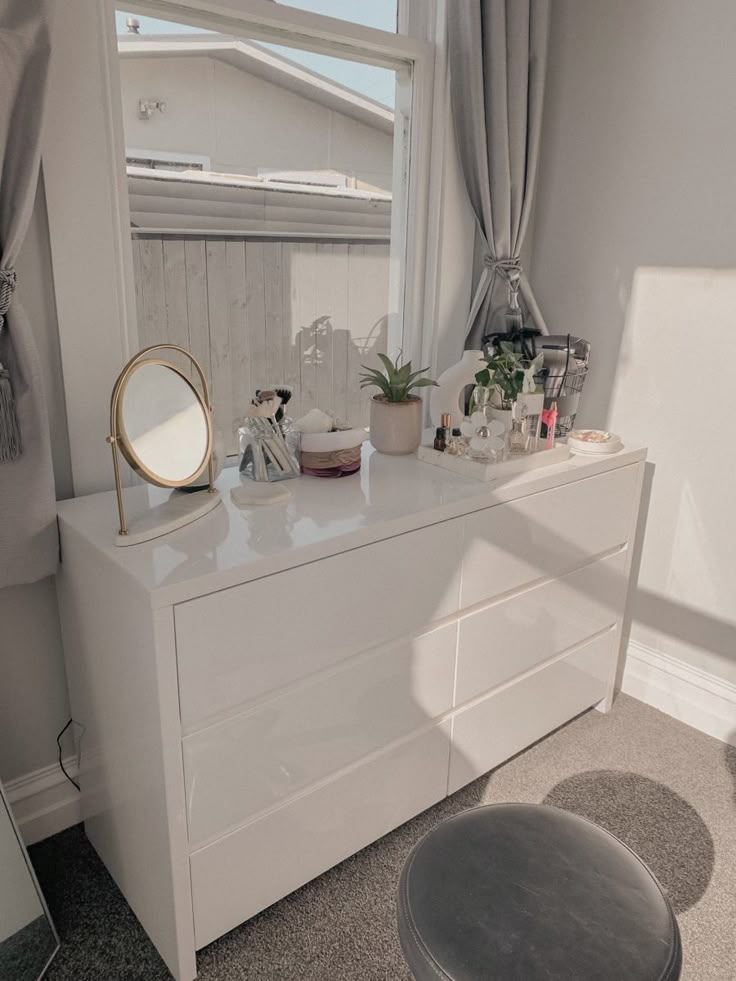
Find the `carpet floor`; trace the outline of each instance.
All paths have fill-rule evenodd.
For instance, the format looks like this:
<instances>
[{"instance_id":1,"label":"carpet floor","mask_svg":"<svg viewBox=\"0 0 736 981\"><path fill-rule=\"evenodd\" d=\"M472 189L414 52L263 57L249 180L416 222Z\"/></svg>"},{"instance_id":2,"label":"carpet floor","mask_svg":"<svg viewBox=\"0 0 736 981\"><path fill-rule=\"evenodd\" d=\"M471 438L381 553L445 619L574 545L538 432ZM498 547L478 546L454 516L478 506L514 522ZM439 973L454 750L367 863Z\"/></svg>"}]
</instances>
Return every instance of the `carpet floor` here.
<instances>
[{"instance_id":1,"label":"carpet floor","mask_svg":"<svg viewBox=\"0 0 736 981\"><path fill-rule=\"evenodd\" d=\"M461 791L427 811L202 950L198 955L199 979L209 981L410 981L395 930L395 889L402 863L415 842L443 818L475 804L505 801L544 802L584 815L616 834L649 864L667 891L678 916L684 949L683 981L733 981L736 977L736 750L623 695L608 716L588 712ZM31 848L31 856L61 937L62 947L47 976L50 981L160 981L171 977L79 827L75 827Z\"/></svg>"}]
</instances>

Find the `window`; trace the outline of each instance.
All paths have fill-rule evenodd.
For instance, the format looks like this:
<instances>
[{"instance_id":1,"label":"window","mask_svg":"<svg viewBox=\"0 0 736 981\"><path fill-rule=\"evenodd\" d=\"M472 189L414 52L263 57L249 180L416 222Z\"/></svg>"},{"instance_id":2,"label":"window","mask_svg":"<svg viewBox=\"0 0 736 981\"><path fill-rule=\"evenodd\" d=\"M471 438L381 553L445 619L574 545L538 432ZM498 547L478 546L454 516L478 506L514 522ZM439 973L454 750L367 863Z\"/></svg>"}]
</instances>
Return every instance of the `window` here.
<instances>
[{"instance_id":1,"label":"window","mask_svg":"<svg viewBox=\"0 0 736 981\"><path fill-rule=\"evenodd\" d=\"M212 176L215 161L180 171L148 168L147 180L138 182L139 195L129 199L125 154L152 161L154 150L171 163L180 162L172 147L148 137L142 145L124 135L116 35L127 32L125 20L115 25L114 8L94 0L81 0L73 33L63 17L52 24L53 58L44 135L44 172L75 494L83 494L111 487L110 449L105 442L111 381L140 346L147 327L138 311L132 250L154 229L168 227L182 239L178 252L206 230L203 222L216 215L220 229L244 218L253 202L233 200L249 177ZM454 265L470 268L463 240L444 247L443 161L446 123L442 50L431 41L439 30L441 5L429 0L400 0L400 32L389 32L351 22L264 0L224 0L216 6L197 0L134 0L141 37L150 34L149 16L181 25L178 33L219 34L251 40L277 56L276 44L292 53L290 59L339 85L341 79L330 76L330 64L347 61L392 73L388 86L365 88L360 94L387 110L386 98L394 95L394 151L390 202L355 187L351 203L339 189L318 188L326 197L325 219L345 221L339 210L348 203L383 227L375 230L389 250L388 301L381 314L387 317L387 349L431 363L436 353L438 315L443 325L457 302L454 278L439 274L439 257L450 249ZM187 295L185 278L180 290L157 295L185 305L191 322L206 324L205 317L190 319L201 293ZM146 86L137 97L166 103L165 112L152 108L150 126L168 121L173 108L162 93ZM212 199L195 209L184 194L176 204L176 181L196 184L198 196ZM305 165L256 159L254 167L266 170L318 170L312 161ZM150 223L157 203L162 206L156 226L150 224L134 239L137 209L146 211ZM286 245L300 245L297 221ZM314 198L292 193L289 202L307 204ZM320 68L305 63L317 55L326 59ZM271 190L299 187L272 181ZM303 211L296 206L286 218L296 220ZM453 214L462 203L459 192L452 202ZM145 316L153 324L155 303ZM440 55L435 85L435 51ZM248 194L265 188L263 179ZM169 268L157 263L151 273ZM342 364L339 335L337 362ZM239 352L226 353L230 363Z\"/></svg>"},{"instance_id":2,"label":"window","mask_svg":"<svg viewBox=\"0 0 736 981\"><path fill-rule=\"evenodd\" d=\"M369 393L359 390L360 364L378 364L377 353L400 346L403 305L408 119L412 93L410 69L399 63L393 68L212 31L203 32L184 23L149 19L118 11L116 19L125 143L128 187L140 347L166 340L184 345L201 361L211 381L215 425L225 436L229 454L237 453L237 429L255 389L287 384L293 390L290 412L295 418L317 405L355 426L367 425Z\"/></svg>"},{"instance_id":3,"label":"window","mask_svg":"<svg viewBox=\"0 0 736 981\"><path fill-rule=\"evenodd\" d=\"M279 0L283 5L306 11L346 20L385 31L397 31L397 0Z\"/></svg>"}]
</instances>

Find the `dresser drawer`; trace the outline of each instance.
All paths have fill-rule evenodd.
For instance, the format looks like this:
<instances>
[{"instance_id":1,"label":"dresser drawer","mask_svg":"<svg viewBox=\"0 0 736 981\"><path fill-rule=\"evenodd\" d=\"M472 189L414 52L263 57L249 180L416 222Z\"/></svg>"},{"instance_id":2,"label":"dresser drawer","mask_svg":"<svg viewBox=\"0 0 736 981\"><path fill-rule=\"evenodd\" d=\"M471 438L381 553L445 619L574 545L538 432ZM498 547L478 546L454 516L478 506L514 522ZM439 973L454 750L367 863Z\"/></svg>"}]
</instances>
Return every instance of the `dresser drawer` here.
<instances>
[{"instance_id":1,"label":"dresser drawer","mask_svg":"<svg viewBox=\"0 0 736 981\"><path fill-rule=\"evenodd\" d=\"M457 632L456 622L411 641L405 641L300 685L246 713L184 738L183 749L190 847L194 849L246 822L249 818L360 759L411 733L452 708Z\"/></svg>"},{"instance_id":2,"label":"dresser drawer","mask_svg":"<svg viewBox=\"0 0 736 981\"><path fill-rule=\"evenodd\" d=\"M190 864L196 948L202 947L446 796L449 735L447 722L423 732L359 766L191 855Z\"/></svg>"},{"instance_id":3,"label":"dresser drawer","mask_svg":"<svg viewBox=\"0 0 736 981\"><path fill-rule=\"evenodd\" d=\"M625 572L627 551L623 550L567 575L488 606L462 619L459 628L458 665L455 703L459 705L509 680L577 644L608 626L615 624L624 607L626 588Z\"/></svg>"},{"instance_id":4,"label":"dresser drawer","mask_svg":"<svg viewBox=\"0 0 736 981\"><path fill-rule=\"evenodd\" d=\"M605 696L616 665L616 644L618 632L614 628L592 639L567 656L459 711L453 718L452 743L448 793L453 793L600 700Z\"/></svg>"},{"instance_id":5,"label":"dresser drawer","mask_svg":"<svg viewBox=\"0 0 736 981\"><path fill-rule=\"evenodd\" d=\"M182 724L186 732L212 717L369 649L396 640L426 633L434 622L458 610L463 521L457 518L181 604L175 608L176 638Z\"/></svg>"},{"instance_id":6,"label":"dresser drawer","mask_svg":"<svg viewBox=\"0 0 736 981\"><path fill-rule=\"evenodd\" d=\"M631 532L641 467L633 465L468 515L465 519L466 549L463 570L461 607L465 608L539 579L563 574L604 552L626 543Z\"/></svg>"}]
</instances>

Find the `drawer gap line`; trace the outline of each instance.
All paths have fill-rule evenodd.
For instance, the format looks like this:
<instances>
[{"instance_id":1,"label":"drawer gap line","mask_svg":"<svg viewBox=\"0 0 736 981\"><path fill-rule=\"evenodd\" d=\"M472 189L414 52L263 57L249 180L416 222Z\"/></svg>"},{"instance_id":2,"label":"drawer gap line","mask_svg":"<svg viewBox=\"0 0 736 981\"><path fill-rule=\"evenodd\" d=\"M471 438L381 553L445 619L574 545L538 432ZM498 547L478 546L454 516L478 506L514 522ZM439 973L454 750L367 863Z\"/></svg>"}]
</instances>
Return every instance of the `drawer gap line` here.
<instances>
[{"instance_id":1,"label":"drawer gap line","mask_svg":"<svg viewBox=\"0 0 736 981\"><path fill-rule=\"evenodd\" d=\"M606 634L615 632L617 628L616 621L608 625L572 645L561 652L556 653L545 660L489 689L459 705L454 706L450 714L459 714L483 701L488 697L498 693L523 681L557 662L565 659ZM447 716L440 716L437 721L443 721Z\"/></svg>"},{"instance_id":2,"label":"drawer gap line","mask_svg":"<svg viewBox=\"0 0 736 981\"><path fill-rule=\"evenodd\" d=\"M357 652L337 664L330 665L318 671L269 691L256 699L235 705L230 708L209 716L195 724L182 728L182 738L186 739L206 731L226 725L232 721L245 718L276 702L297 692L339 675L374 658L380 657L395 647L425 638L456 623L458 618L456 614L431 622L426 630L420 633L397 638L368 649Z\"/></svg>"},{"instance_id":3,"label":"drawer gap line","mask_svg":"<svg viewBox=\"0 0 736 981\"><path fill-rule=\"evenodd\" d=\"M317 684L374 657L379 657L395 646L417 640L481 612L556 582L563 582L568 577L602 561L624 552L628 547L626 542L599 553L584 563L555 575L544 576L479 602L427 624L427 630L394 639L369 649L357 652L337 664L329 665L321 670L267 692L256 699L234 705L218 713L208 716L192 725L182 726L182 739L226 724L232 720L245 717L276 701L312 684ZM456 660L453 701L456 695L457 675L457 657Z\"/></svg>"},{"instance_id":4,"label":"drawer gap line","mask_svg":"<svg viewBox=\"0 0 736 981\"><path fill-rule=\"evenodd\" d=\"M360 767L371 762L428 732L449 722L452 726L455 717L492 696L542 671L555 663L572 655L600 637L615 631L617 625L611 624L531 668L484 692L459 706L454 707L446 712L396 739L364 755L320 779L309 784L290 796L249 815L245 821L197 842L190 851L192 855L278 811L298 800L325 787Z\"/></svg>"}]
</instances>

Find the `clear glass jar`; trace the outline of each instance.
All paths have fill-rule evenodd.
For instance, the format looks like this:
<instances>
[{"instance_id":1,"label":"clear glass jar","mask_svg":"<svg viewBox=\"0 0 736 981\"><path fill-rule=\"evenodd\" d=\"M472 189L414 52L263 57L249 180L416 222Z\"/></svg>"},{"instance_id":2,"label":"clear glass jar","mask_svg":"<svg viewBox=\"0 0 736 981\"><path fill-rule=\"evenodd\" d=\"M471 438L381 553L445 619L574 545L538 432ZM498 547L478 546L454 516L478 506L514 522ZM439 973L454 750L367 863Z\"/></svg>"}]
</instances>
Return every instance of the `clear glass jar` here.
<instances>
[{"instance_id":1,"label":"clear glass jar","mask_svg":"<svg viewBox=\"0 0 736 981\"><path fill-rule=\"evenodd\" d=\"M301 432L289 428L284 434L279 426L264 419L254 418L245 421L243 426L238 429L241 458L239 469L240 473L257 481L278 481L300 476Z\"/></svg>"}]
</instances>

